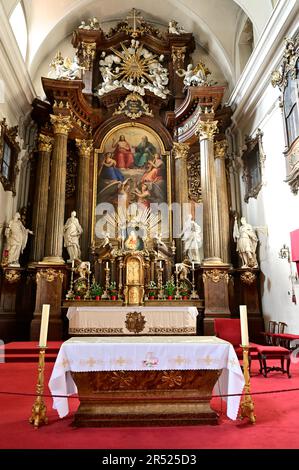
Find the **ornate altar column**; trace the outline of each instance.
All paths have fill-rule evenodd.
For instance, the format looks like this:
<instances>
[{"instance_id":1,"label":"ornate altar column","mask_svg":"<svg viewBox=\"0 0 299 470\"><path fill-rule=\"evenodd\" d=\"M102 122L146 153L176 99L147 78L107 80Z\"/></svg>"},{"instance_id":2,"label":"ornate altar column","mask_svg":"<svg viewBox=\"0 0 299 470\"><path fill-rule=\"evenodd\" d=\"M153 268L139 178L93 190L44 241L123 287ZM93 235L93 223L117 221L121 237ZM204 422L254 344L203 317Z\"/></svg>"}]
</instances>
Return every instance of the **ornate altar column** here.
<instances>
[{"instance_id":1,"label":"ornate altar column","mask_svg":"<svg viewBox=\"0 0 299 470\"><path fill-rule=\"evenodd\" d=\"M72 126L70 116L57 115L51 115L51 122L53 126L54 134L54 145L51 170L49 200L47 218L47 232L45 252L46 256L43 260L44 263L53 264L62 264L65 262L62 258L63 236L65 197L66 175L67 149L67 144L68 134Z\"/></svg>"},{"instance_id":2,"label":"ornate altar column","mask_svg":"<svg viewBox=\"0 0 299 470\"><path fill-rule=\"evenodd\" d=\"M221 258L224 263L229 263L230 259L229 252L229 214L228 193L225 162L227 147L227 143L225 139L221 141L215 142L214 148L215 156L216 184L217 188L217 192L218 208L220 232L219 231L220 239L220 252Z\"/></svg>"},{"instance_id":3,"label":"ornate altar column","mask_svg":"<svg viewBox=\"0 0 299 470\"><path fill-rule=\"evenodd\" d=\"M92 140L84 140L76 139L76 144L79 151L79 169L78 174L77 197L77 208L78 218L83 229L81 240L81 255L83 260L88 259L89 226L89 199L90 181L89 174L90 158L93 146Z\"/></svg>"},{"instance_id":4,"label":"ornate altar column","mask_svg":"<svg viewBox=\"0 0 299 470\"><path fill-rule=\"evenodd\" d=\"M190 147L188 144L182 143L174 143L173 147L173 151L175 159L175 181L176 201L180 204L181 210L181 227L178 228L180 232L183 225L184 221L188 214L186 210L188 206L187 205L189 201L188 194L188 185L187 162L187 158L189 153ZM181 245L177 247L177 253L179 259L183 257L182 247Z\"/></svg>"},{"instance_id":5,"label":"ornate altar column","mask_svg":"<svg viewBox=\"0 0 299 470\"><path fill-rule=\"evenodd\" d=\"M205 306L204 317L204 335L210 335L214 334L214 317L226 317L230 316L229 300L228 290L229 284L229 274L228 276L229 265L223 263L221 259L220 242L220 234L219 217L217 195L217 184L214 153L214 135L217 131L217 121L213 121L214 113L204 114L205 118L200 121L198 125L198 131L200 138L201 172L201 180L203 207L203 230L204 260L202 264L203 274Z\"/></svg>"},{"instance_id":6,"label":"ornate altar column","mask_svg":"<svg viewBox=\"0 0 299 470\"><path fill-rule=\"evenodd\" d=\"M203 231L204 259L203 264L221 264L219 228L218 206L217 201L217 189L214 156L214 134L218 131L217 126L218 121L213 120L214 114L209 112L207 120L200 120L197 131L200 139L201 176L203 208Z\"/></svg>"},{"instance_id":7,"label":"ornate altar column","mask_svg":"<svg viewBox=\"0 0 299 470\"><path fill-rule=\"evenodd\" d=\"M38 147L39 155L38 159L37 170L35 194L33 216L33 231L34 235L31 256L33 261L41 261L44 255L45 249L46 222L47 218L48 195L49 187L50 159L53 143L53 138L50 137L41 133L38 139Z\"/></svg>"}]
</instances>

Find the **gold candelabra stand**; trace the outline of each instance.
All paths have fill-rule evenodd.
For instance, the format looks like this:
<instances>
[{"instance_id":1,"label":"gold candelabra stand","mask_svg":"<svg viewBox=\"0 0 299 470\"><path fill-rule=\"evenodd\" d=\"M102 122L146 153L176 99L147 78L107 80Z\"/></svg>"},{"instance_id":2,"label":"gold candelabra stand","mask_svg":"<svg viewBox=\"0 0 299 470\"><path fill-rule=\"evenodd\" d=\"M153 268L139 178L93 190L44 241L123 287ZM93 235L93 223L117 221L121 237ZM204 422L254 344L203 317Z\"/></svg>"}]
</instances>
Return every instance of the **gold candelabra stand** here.
<instances>
[{"instance_id":1,"label":"gold candelabra stand","mask_svg":"<svg viewBox=\"0 0 299 470\"><path fill-rule=\"evenodd\" d=\"M178 281L179 274L177 270L175 271L176 281L176 289L175 298L176 300L180 300L181 298L179 287L179 279Z\"/></svg>"},{"instance_id":2,"label":"gold candelabra stand","mask_svg":"<svg viewBox=\"0 0 299 470\"><path fill-rule=\"evenodd\" d=\"M47 409L43 398L44 386L44 376L45 354L45 347L40 347L39 352L38 375L37 385L36 390L37 395L34 403L32 407L32 412L29 421L37 429L40 425L49 423L46 414Z\"/></svg>"},{"instance_id":3,"label":"gold candelabra stand","mask_svg":"<svg viewBox=\"0 0 299 470\"><path fill-rule=\"evenodd\" d=\"M190 299L196 300L199 299L199 296L196 291L195 286L195 272L194 265L192 262L192 291Z\"/></svg>"},{"instance_id":4,"label":"gold candelabra stand","mask_svg":"<svg viewBox=\"0 0 299 470\"><path fill-rule=\"evenodd\" d=\"M158 289L158 298L159 300L163 300L164 298L163 281L163 267L159 267L158 269L157 267L158 275L158 283L157 285Z\"/></svg>"},{"instance_id":5,"label":"gold candelabra stand","mask_svg":"<svg viewBox=\"0 0 299 470\"><path fill-rule=\"evenodd\" d=\"M105 290L102 296L102 299L109 299L109 295L110 277L110 269L108 265L105 269Z\"/></svg>"},{"instance_id":6,"label":"gold candelabra stand","mask_svg":"<svg viewBox=\"0 0 299 470\"><path fill-rule=\"evenodd\" d=\"M240 407L240 418L242 419L247 417L253 425L256 421L256 417L254 413L254 403L250 394L250 384L249 361L249 346L241 345L243 352L243 371L245 382L244 391L244 395Z\"/></svg>"}]
</instances>

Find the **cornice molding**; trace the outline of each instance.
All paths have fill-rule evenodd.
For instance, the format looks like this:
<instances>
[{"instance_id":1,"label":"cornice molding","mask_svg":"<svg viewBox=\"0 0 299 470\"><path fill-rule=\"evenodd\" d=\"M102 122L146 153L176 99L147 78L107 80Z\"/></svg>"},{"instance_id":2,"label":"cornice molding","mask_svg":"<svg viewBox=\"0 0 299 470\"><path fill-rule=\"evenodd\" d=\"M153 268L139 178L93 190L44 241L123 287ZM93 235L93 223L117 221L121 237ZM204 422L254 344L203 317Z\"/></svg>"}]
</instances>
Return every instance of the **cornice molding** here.
<instances>
[{"instance_id":1,"label":"cornice molding","mask_svg":"<svg viewBox=\"0 0 299 470\"><path fill-rule=\"evenodd\" d=\"M285 0L278 3L258 42L235 87L228 101L228 105L236 109L232 118L233 121L238 127L245 128L247 123L268 86L271 85L271 74L274 69L277 68L282 58L284 50L284 40L285 36L293 37L298 27L298 19L299 5L297 0Z\"/></svg>"}]
</instances>

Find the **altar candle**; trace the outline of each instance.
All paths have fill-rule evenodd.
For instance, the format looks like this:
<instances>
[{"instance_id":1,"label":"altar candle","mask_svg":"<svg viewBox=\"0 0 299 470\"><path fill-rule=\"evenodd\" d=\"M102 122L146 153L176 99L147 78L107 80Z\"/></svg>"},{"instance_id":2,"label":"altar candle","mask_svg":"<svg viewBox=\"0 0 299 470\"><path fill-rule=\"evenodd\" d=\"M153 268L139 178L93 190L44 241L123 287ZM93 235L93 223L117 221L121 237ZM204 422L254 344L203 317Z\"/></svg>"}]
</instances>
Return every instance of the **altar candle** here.
<instances>
[{"instance_id":1,"label":"altar candle","mask_svg":"<svg viewBox=\"0 0 299 470\"><path fill-rule=\"evenodd\" d=\"M110 268L109 267L108 261L106 261L106 269Z\"/></svg>"},{"instance_id":2,"label":"altar candle","mask_svg":"<svg viewBox=\"0 0 299 470\"><path fill-rule=\"evenodd\" d=\"M242 345L244 346L248 346L249 342L248 331L247 309L246 305L240 305L240 315L241 333L241 337Z\"/></svg>"},{"instance_id":3,"label":"altar candle","mask_svg":"<svg viewBox=\"0 0 299 470\"><path fill-rule=\"evenodd\" d=\"M159 262L160 270L162 267L162 261Z\"/></svg>"},{"instance_id":4,"label":"altar candle","mask_svg":"<svg viewBox=\"0 0 299 470\"><path fill-rule=\"evenodd\" d=\"M46 347L47 343L47 335L48 331L49 315L50 305L46 304L43 304L42 313L42 317L40 330L39 347L42 348Z\"/></svg>"},{"instance_id":5,"label":"altar candle","mask_svg":"<svg viewBox=\"0 0 299 470\"><path fill-rule=\"evenodd\" d=\"M194 262L192 262L192 269L194 272Z\"/></svg>"}]
</instances>

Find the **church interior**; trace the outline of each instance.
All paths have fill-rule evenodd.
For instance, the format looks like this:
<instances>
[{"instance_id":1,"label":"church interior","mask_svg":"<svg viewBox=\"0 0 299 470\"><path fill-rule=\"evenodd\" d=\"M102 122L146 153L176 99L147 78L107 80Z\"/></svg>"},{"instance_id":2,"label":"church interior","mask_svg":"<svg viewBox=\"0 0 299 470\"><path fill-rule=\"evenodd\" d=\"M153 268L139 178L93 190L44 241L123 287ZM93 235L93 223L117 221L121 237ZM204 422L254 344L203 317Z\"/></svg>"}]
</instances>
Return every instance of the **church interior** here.
<instances>
[{"instance_id":1,"label":"church interior","mask_svg":"<svg viewBox=\"0 0 299 470\"><path fill-rule=\"evenodd\" d=\"M299 0L146 0L78 1L0 0L0 407L3 421L0 425L0 449L125 448L154 449L299 448L295 422L298 418L299 362L299 193Z\"/></svg>"}]
</instances>

